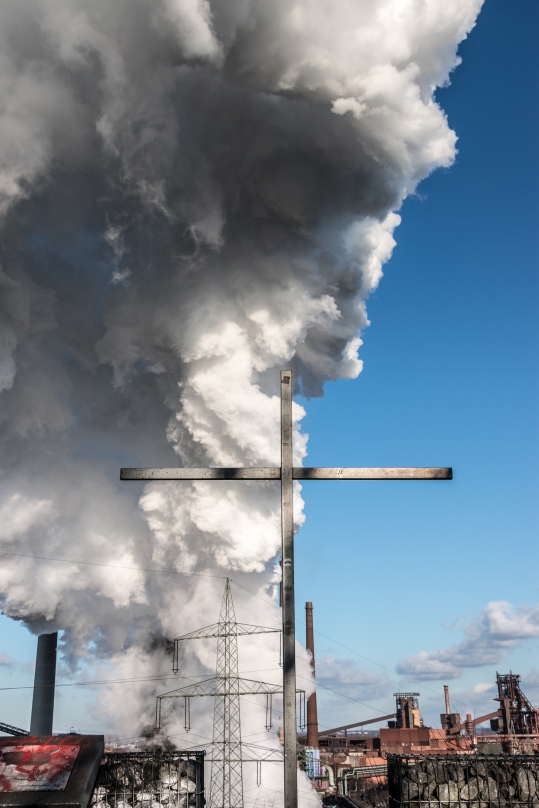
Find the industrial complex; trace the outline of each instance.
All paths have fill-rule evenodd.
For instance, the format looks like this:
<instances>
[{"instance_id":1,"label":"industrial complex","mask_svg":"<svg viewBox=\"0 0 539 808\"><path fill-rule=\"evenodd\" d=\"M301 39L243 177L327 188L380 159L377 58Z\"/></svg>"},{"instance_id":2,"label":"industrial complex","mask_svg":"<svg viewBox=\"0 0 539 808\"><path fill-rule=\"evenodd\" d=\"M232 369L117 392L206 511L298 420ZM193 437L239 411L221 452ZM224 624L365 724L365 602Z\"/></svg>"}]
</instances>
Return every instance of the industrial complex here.
<instances>
[{"instance_id":1,"label":"industrial complex","mask_svg":"<svg viewBox=\"0 0 539 808\"><path fill-rule=\"evenodd\" d=\"M320 731L318 725L316 692L307 700L307 733L297 736L303 765L318 792L326 798L334 796L351 800L361 806L386 802L388 759L394 756L444 756L448 759L456 755L539 755L539 710L533 706L523 692L519 675L496 673L497 707L491 713L475 717L468 713L464 719L451 709L449 687L444 684L445 710L440 715L440 728L425 727L421 716L418 692L395 692L395 713ZM310 653L313 675L315 670L313 607L311 602L306 602L306 646ZM387 720L387 726L374 731L362 728Z\"/></svg>"},{"instance_id":2,"label":"industrial complex","mask_svg":"<svg viewBox=\"0 0 539 808\"><path fill-rule=\"evenodd\" d=\"M104 744L103 736L53 735L57 634L42 634L38 639L30 731L0 723L0 730L9 737L0 741L0 806L66 805L58 791L70 793L69 804L83 808L91 804L96 808L205 808L241 808L243 804L243 765L256 762L258 775L264 761L282 762L282 750L242 743L240 696L266 695L266 729L272 729L272 699L282 697L281 686L244 679L238 675L238 638L262 633L279 634L279 629L237 622L228 578L218 622L175 640L172 664L176 673L181 667L180 644L189 639L217 638L216 677L157 696L155 736L128 748ZM444 789L457 789L454 803L479 808L462 785L481 770L472 761L491 761L493 776L485 775L476 789L496 789L496 799L489 793L483 807L504 808L499 782L501 760L517 783L523 777L538 783L539 741L539 712L522 691L520 675L496 673L496 709L485 715L464 717L452 710L448 685L444 686L445 702L438 729L423 725L418 692L396 692L394 713L323 730L319 729L316 692L307 699L306 711L301 709L297 762L324 803L364 807L392 804L419 806L424 803L408 784L421 774L421 783L431 783L428 804L445 808ZM190 699L199 696L214 697L214 740L202 750L174 750L161 727L163 699L184 699L185 730L190 728ZM306 607L306 644L315 676L313 605L308 601ZM536 792L534 784L528 794L530 805ZM375 730L368 727L383 722L388 725ZM211 767L205 781L204 763ZM302 702L303 690L296 694Z\"/></svg>"}]
</instances>

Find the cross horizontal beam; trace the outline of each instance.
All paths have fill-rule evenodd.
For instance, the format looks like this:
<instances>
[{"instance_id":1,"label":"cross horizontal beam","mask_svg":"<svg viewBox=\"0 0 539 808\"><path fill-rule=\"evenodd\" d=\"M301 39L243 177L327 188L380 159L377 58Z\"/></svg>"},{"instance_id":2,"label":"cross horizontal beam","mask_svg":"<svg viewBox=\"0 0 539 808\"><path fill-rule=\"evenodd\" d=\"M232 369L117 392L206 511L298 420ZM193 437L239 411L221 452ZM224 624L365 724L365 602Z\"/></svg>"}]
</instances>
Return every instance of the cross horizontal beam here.
<instances>
[{"instance_id":1,"label":"cross horizontal beam","mask_svg":"<svg viewBox=\"0 0 539 808\"><path fill-rule=\"evenodd\" d=\"M452 468L443 467L435 468L428 467L412 468L351 468L293 467L293 480L453 480ZM121 480L239 480L281 480L281 467L249 467L247 468L122 468L120 475Z\"/></svg>"}]
</instances>

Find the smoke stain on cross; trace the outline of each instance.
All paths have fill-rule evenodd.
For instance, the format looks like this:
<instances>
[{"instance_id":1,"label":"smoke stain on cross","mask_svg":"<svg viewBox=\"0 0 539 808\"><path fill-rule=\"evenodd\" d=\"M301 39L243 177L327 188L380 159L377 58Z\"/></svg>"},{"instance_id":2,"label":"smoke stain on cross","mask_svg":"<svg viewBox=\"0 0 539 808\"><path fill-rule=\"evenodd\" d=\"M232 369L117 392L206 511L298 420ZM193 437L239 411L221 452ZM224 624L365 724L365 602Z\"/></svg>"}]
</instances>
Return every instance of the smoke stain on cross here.
<instances>
[{"instance_id":1,"label":"smoke stain on cross","mask_svg":"<svg viewBox=\"0 0 539 808\"><path fill-rule=\"evenodd\" d=\"M240 468L121 468L120 480L281 480L282 583L283 669L284 786L284 808L297 808L297 751L295 642L294 556L293 497L293 480L452 480L452 468L312 468L293 467L292 371L281 371L281 467Z\"/></svg>"}]
</instances>

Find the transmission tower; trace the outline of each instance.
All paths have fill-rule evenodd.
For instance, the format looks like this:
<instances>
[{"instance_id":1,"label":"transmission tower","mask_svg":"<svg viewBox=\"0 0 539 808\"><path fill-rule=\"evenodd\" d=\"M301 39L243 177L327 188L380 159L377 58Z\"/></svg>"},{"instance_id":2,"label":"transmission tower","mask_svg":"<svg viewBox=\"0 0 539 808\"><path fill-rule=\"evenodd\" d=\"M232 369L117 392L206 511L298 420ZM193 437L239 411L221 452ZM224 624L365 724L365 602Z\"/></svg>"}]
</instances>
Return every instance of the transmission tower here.
<instances>
[{"instance_id":1,"label":"transmission tower","mask_svg":"<svg viewBox=\"0 0 539 808\"><path fill-rule=\"evenodd\" d=\"M241 742L240 695L266 694L266 730L272 727L272 696L282 693L282 686L243 678L238 676L238 637L266 633L281 633L281 629L238 623L236 619L229 579L227 578L218 622L175 639L174 646L173 671L177 673L179 669L179 652L181 642L192 639L217 638L217 657L215 677L158 696L156 706L156 730L161 729L161 705L163 699L184 697L184 726L187 732L190 728L190 701L192 697L211 696L215 697L210 785L209 808L243 808L243 784L242 763L247 762L257 762L257 778L259 780L261 761L283 761L282 751ZM305 704L305 692L299 689L300 699L300 723L304 722Z\"/></svg>"}]
</instances>

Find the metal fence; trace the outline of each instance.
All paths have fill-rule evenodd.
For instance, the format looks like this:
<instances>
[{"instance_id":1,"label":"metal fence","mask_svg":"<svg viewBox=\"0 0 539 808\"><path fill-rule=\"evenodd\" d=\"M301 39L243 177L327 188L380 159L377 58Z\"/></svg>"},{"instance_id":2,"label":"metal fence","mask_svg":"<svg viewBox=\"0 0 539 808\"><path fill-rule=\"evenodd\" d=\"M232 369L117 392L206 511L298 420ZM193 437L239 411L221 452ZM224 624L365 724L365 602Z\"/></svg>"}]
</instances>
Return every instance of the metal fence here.
<instances>
[{"instance_id":1,"label":"metal fence","mask_svg":"<svg viewBox=\"0 0 539 808\"><path fill-rule=\"evenodd\" d=\"M389 808L435 808L457 806L473 808L518 808L525 805L539 808L539 755L468 755L387 755Z\"/></svg>"},{"instance_id":2,"label":"metal fence","mask_svg":"<svg viewBox=\"0 0 539 808\"><path fill-rule=\"evenodd\" d=\"M174 751L160 752L106 753L101 764L90 804L91 808L190 808L204 808L204 751Z\"/></svg>"}]
</instances>

